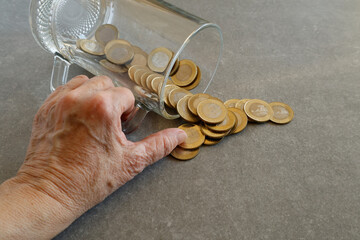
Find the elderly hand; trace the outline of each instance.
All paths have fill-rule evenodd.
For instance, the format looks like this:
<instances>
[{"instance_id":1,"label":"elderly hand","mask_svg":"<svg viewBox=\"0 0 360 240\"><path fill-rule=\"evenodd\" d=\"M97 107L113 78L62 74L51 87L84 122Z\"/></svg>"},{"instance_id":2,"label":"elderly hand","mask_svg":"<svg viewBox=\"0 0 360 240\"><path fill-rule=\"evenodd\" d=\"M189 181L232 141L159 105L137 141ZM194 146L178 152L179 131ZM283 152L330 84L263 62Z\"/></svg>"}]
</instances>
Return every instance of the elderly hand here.
<instances>
[{"instance_id":1,"label":"elderly hand","mask_svg":"<svg viewBox=\"0 0 360 240\"><path fill-rule=\"evenodd\" d=\"M128 89L114 86L110 78L102 76L89 79L85 76L78 76L51 94L35 116L32 134L25 161L15 177L7 181L0 186L0 239L48 239L55 236L69 225L78 217L90 208L102 201L110 194L130 180L148 166L167 155L179 144L185 140L186 135L181 129L167 129L152 135L139 142L129 142L121 129L121 117L128 115L134 108L134 97Z\"/></svg>"}]
</instances>

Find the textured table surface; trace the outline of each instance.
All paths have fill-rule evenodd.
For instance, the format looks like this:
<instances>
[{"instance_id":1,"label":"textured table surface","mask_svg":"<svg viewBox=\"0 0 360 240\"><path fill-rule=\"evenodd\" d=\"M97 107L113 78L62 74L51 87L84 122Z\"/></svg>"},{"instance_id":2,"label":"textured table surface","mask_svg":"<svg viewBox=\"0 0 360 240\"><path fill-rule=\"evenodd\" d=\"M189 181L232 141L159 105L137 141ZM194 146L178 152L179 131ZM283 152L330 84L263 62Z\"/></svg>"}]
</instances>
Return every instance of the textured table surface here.
<instances>
[{"instance_id":1,"label":"textured table surface","mask_svg":"<svg viewBox=\"0 0 360 240\"><path fill-rule=\"evenodd\" d=\"M269 101L283 101L292 106L295 112L295 120L287 126L250 124L241 134L227 138L217 146L202 148L200 155L192 161L179 162L168 157L150 167L103 202L86 213L55 239L277 239L360 239L360 7L358 0L261 0L257 1L245 0L185 0L181 1L171 0L173 4L220 25L224 33L225 49L223 58L209 93L224 100L231 98L259 98ZM24 158L30 135L33 116L48 94L48 84L52 66L52 56L37 46L30 33L28 21L28 1L2 1L0 13L0 183L16 173ZM149 114L142 128L128 137L134 141L158 130L178 125L178 121L168 121L154 114ZM74 67L71 71L72 76L82 72Z\"/></svg>"}]
</instances>

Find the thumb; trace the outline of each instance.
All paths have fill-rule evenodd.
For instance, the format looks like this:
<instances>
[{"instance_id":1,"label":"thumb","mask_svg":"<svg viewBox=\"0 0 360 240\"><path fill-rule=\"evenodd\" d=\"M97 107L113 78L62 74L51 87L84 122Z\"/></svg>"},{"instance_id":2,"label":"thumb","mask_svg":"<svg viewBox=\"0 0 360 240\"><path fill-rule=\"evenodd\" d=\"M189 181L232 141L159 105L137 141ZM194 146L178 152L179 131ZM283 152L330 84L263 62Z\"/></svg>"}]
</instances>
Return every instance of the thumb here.
<instances>
[{"instance_id":1,"label":"thumb","mask_svg":"<svg viewBox=\"0 0 360 240\"><path fill-rule=\"evenodd\" d=\"M177 128L172 128L170 129L166 129L158 132L147 137L139 142L135 143L136 147L140 152L141 156L139 156L145 163L146 165L150 165L168 155L172 152L174 148L185 141L187 137L186 133L182 130Z\"/></svg>"}]
</instances>

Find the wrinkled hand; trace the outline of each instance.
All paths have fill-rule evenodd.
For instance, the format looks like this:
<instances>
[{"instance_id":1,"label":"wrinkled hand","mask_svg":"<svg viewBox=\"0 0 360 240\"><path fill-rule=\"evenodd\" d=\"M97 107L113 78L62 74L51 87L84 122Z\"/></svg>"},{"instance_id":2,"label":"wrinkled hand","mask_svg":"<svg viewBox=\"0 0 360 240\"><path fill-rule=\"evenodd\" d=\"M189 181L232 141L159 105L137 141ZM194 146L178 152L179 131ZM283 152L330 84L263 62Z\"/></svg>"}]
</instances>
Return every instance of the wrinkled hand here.
<instances>
[{"instance_id":1,"label":"wrinkled hand","mask_svg":"<svg viewBox=\"0 0 360 240\"><path fill-rule=\"evenodd\" d=\"M134 97L129 89L114 86L110 78L101 76L89 79L85 76L78 76L51 94L35 116L32 134L25 161L14 180L16 183L27 184L36 192L49 196L74 214L73 220L95 205L103 200L110 194L130 180L148 166L167 155L179 144L185 140L186 135L181 129L167 129L152 135L139 142L128 141L121 128L121 118L131 113L134 107Z\"/></svg>"}]
</instances>

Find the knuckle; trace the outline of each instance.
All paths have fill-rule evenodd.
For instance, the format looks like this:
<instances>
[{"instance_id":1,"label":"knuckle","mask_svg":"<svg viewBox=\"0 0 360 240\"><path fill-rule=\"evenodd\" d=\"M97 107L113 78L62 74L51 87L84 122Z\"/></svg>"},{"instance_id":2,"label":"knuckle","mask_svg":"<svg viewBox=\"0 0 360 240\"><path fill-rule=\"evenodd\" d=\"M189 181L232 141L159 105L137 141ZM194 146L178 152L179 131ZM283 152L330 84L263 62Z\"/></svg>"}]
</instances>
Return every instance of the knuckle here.
<instances>
[{"instance_id":1,"label":"knuckle","mask_svg":"<svg viewBox=\"0 0 360 240\"><path fill-rule=\"evenodd\" d=\"M99 76L99 78L98 78L101 83L104 85L102 86L107 86L114 87L113 81L107 76Z\"/></svg>"},{"instance_id":2,"label":"knuckle","mask_svg":"<svg viewBox=\"0 0 360 240\"><path fill-rule=\"evenodd\" d=\"M108 116L112 114L110 101L108 97L105 93L97 93L97 94L93 96L91 100L88 102L90 106L90 108L95 110L95 111L101 115L105 115Z\"/></svg>"},{"instance_id":3,"label":"knuckle","mask_svg":"<svg viewBox=\"0 0 360 240\"><path fill-rule=\"evenodd\" d=\"M60 101L60 105L67 106L71 106L77 103L78 102L78 98L77 95L72 92L67 93L65 96L64 95Z\"/></svg>"}]
</instances>

